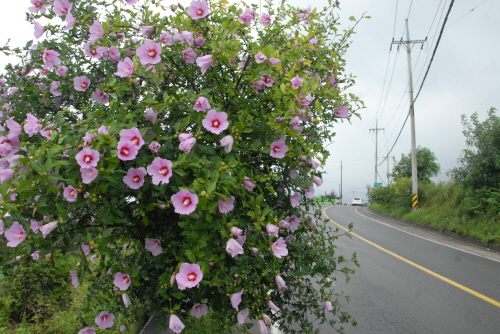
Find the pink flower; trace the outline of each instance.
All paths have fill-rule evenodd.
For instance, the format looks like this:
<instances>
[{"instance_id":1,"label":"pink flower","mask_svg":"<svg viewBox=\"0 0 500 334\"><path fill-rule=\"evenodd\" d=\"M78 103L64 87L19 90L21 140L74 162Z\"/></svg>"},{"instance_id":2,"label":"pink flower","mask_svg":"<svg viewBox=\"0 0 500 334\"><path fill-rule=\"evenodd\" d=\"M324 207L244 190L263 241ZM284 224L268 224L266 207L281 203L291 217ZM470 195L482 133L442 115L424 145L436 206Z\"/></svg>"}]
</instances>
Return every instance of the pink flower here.
<instances>
[{"instance_id":1,"label":"pink flower","mask_svg":"<svg viewBox=\"0 0 500 334\"><path fill-rule=\"evenodd\" d=\"M162 249L160 240L156 239L152 239L146 238L145 245L145 249L151 252L153 256L157 256L161 254L162 253Z\"/></svg>"},{"instance_id":2,"label":"pink flower","mask_svg":"<svg viewBox=\"0 0 500 334\"><path fill-rule=\"evenodd\" d=\"M109 101L109 96L104 92L98 89L96 89L96 90L91 96L91 98L95 100L98 103L103 104L107 104Z\"/></svg>"},{"instance_id":3,"label":"pink flower","mask_svg":"<svg viewBox=\"0 0 500 334\"><path fill-rule=\"evenodd\" d=\"M210 110L209 110L205 118L202 122L203 125L206 130L216 134L220 134L223 130L227 129L227 128L229 124L227 120L227 113L223 112L218 112L213 109L212 109Z\"/></svg>"},{"instance_id":4,"label":"pink flower","mask_svg":"<svg viewBox=\"0 0 500 334\"><path fill-rule=\"evenodd\" d=\"M183 323L181 321L176 315L172 314L170 317L169 324L169 329L176 333L180 333L185 327Z\"/></svg>"},{"instance_id":5,"label":"pink flower","mask_svg":"<svg viewBox=\"0 0 500 334\"><path fill-rule=\"evenodd\" d=\"M188 7L187 14L193 19L198 19L203 18L209 14L208 7L207 3L204 1L192 1L189 8Z\"/></svg>"},{"instance_id":6,"label":"pink flower","mask_svg":"<svg viewBox=\"0 0 500 334\"><path fill-rule=\"evenodd\" d=\"M71 270L73 271L70 271L71 281L71 283L75 288L78 287L79 283L78 281L78 277L75 270ZM48 254L49 255L48 253L46 256L46 258Z\"/></svg>"},{"instance_id":7,"label":"pink flower","mask_svg":"<svg viewBox=\"0 0 500 334\"><path fill-rule=\"evenodd\" d=\"M218 201L218 206L220 214L221 213L228 213L234 209L234 202L235 198L236 197L232 196L226 200L222 199Z\"/></svg>"},{"instance_id":8,"label":"pink flower","mask_svg":"<svg viewBox=\"0 0 500 334\"><path fill-rule=\"evenodd\" d=\"M87 327L83 329L78 332L78 334L96 334L95 329L92 327Z\"/></svg>"},{"instance_id":9,"label":"pink flower","mask_svg":"<svg viewBox=\"0 0 500 334\"><path fill-rule=\"evenodd\" d=\"M303 78L302 80L299 76L295 76L295 77L291 79L292 89L296 89L301 86L302 86Z\"/></svg>"},{"instance_id":10,"label":"pink flower","mask_svg":"<svg viewBox=\"0 0 500 334\"><path fill-rule=\"evenodd\" d=\"M196 63L200 68L203 75L210 66L211 66L214 61L211 54L209 55L201 56L196 58Z\"/></svg>"},{"instance_id":11,"label":"pink flower","mask_svg":"<svg viewBox=\"0 0 500 334\"><path fill-rule=\"evenodd\" d=\"M274 65L277 64L281 64L281 61L278 59L271 57L272 58L268 58L270 59L268 60L270 64Z\"/></svg>"},{"instance_id":12,"label":"pink flower","mask_svg":"<svg viewBox=\"0 0 500 334\"><path fill-rule=\"evenodd\" d=\"M261 319L259 319L258 322L259 329L261 334L268 334L268 332L265 322Z\"/></svg>"},{"instance_id":13,"label":"pink flower","mask_svg":"<svg viewBox=\"0 0 500 334\"><path fill-rule=\"evenodd\" d=\"M172 35L166 33L162 33L164 34L161 34L160 39L164 45L171 45L172 43Z\"/></svg>"},{"instance_id":14,"label":"pink flower","mask_svg":"<svg viewBox=\"0 0 500 334\"><path fill-rule=\"evenodd\" d=\"M191 46L192 46L193 42L194 42L193 33L189 31L182 31L181 34L183 40Z\"/></svg>"},{"instance_id":15,"label":"pink flower","mask_svg":"<svg viewBox=\"0 0 500 334\"><path fill-rule=\"evenodd\" d=\"M259 51L254 57L257 63L261 63L264 62L267 58L263 53Z\"/></svg>"},{"instance_id":16,"label":"pink flower","mask_svg":"<svg viewBox=\"0 0 500 334\"><path fill-rule=\"evenodd\" d=\"M310 200L312 200L314 197L314 187L310 187L310 188L306 190L305 195L306 198Z\"/></svg>"},{"instance_id":17,"label":"pink flower","mask_svg":"<svg viewBox=\"0 0 500 334\"><path fill-rule=\"evenodd\" d=\"M316 176L314 176L313 175L312 180L317 186L321 186L323 184L323 180L320 178Z\"/></svg>"},{"instance_id":18,"label":"pink flower","mask_svg":"<svg viewBox=\"0 0 500 334\"><path fill-rule=\"evenodd\" d=\"M320 166L320 163L312 159L308 159L310 160L308 161L312 166L315 170L316 169Z\"/></svg>"},{"instance_id":19,"label":"pink flower","mask_svg":"<svg viewBox=\"0 0 500 334\"><path fill-rule=\"evenodd\" d=\"M187 64L188 63L194 63L196 59L197 55L196 54L192 48L188 47L183 52L183 57Z\"/></svg>"},{"instance_id":20,"label":"pink flower","mask_svg":"<svg viewBox=\"0 0 500 334\"><path fill-rule=\"evenodd\" d=\"M72 202L76 202L78 193L76 189L75 188L71 186L68 186L64 189L63 194L63 195L67 201Z\"/></svg>"},{"instance_id":21,"label":"pink flower","mask_svg":"<svg viewBox=\"0 0 500 334\"><path fill-rule=\"evenodd\" d=\"M68 70L69 69L65 66L61 66L63 65L59 66L58 67L55 72L57 74L60 76L65 76Z\"/></svg>"},{"instance_id":22,"label":"pink flower","mask_svg":"<svg viewBox=\"0 0 500 334\"><path fill-rule=\"evenodd\" d=\"M88 42L84 44L84 51L87 56L98 59L102 57L102 55L97 51L97 47L94 47L93 43L92 42Z\"/></svg>"},{"instance_id":23,"label":"pink flower","mask_svg":"<svg viewBox=\"0 0 500 334\"><path fill-rule=\"evenodd\" d=\"M129 142L119 142L117 147L118 153L117 155L119 159L123 161L133 160L137 157L138 151L139 147L132 142L128 141Z\"/></svg>"},{"instance_id":24,"label":"pink flower","mask_svg":"<svg viewBox=\"0 0 500 334\"><path fill-rule=\"evenodd\" d=\"M160 55L162 50L160 43L156 43L151 40L146 40L144 44L139 47L136 51L136 55L138 56L140 61L142 65L149 64L155 64L159 63L161 59Z\"/></svg>"},{"instance_id":25,"label":"pink flower","mask_svg":"<svg viewBox=\"0 0 500 334\"><path fill-rule=\"evenodd\" d=\"M145 38L149 38L150 37L155 33L156 29L156 27L152 26L142 26L141 29L142 34Z\"/></svg>"},{"instance_id":26,"label":"pink flower","mask_svg":"<svg viewBox=\"0 0 500 334\"><path fill-rule=\"evenodd\" d=\"M279 275L278 274L275 278L275 279L278 289L279 290L287 288L286 284L283 278Z\"/></svg>"},{"instance_id":27,"label":"pink flower","mask_svg":"<svg viewBox=\"0 0 500 334\"><path fill-rule=\"evenodd\" d=\"M26 232L22 226L16 221L11 225L9 229L7 229L4 233L7 240L8 241L7 246L10 247L16 247L22 242L26 239Z\"/></svg>"},{"instance_id":28,"label":"pink flower","mask_svg":"<svg viewBox=\"0 0 500 334\"><path fill-rule=\"evenodd\" d=\"M91 148L83 148L79 153L75 155L75 158L78 164L83 168L87 168L96 167L99 160L100 160L100 156L98 151L90 149Z\"/></svg>"},{"instance_id":29,"label":"pink flower","mask_svg":"<svg viewBox=\"0 0 500 334\"><path fill-rule=\"evenodd\" d=\"M30 227L33 233L37 233L39 230L39 229L43 224L40 222L33 220L31 220ZM3 220L2 223L3 225Z\"/></svg>"},{"instance_id":30,"label":"pink flower","mask_svg":"<svg viewBox=\"0 0 500 334\"><path fill-rule=\"evenodd\" d=\"M154 141L150 143L148 147L149 147L152 153L157 153L161 146L158 142Z\"/></svg>"},{"instance_id":31,"label":"pink flower","mask_svg":"<svg viewBox=\"0 0 500 334\"><path fill-rule=\"evenodd\" d=\"M233 141L234 141L232 136L230 135L228 135L224 137L220 140L221 147L222 146L227 154L228 153L232 150Z\"/></svg>"},{"instance_id":32,"label":"pink flower","mask_svg":"<svg viewBox=\"0 0 500 334\"><path fill-rule=\"evenodd\" d=\"M154 185L158 185L161 181L165 184L169 183L169 179L172 174L171 165L172 167L172 162L168 160L157 157L153 160L152 164L147 167L148 174L152 176L152 181Z\"/></svg>"},{"instance_id":33,"label":"pink flower","mask_svg":"<svg viewBox=\"0 0 500 334\"><path fill-rule=\"evenodd\" d=\"M243 232L243 230L238 228L234 226L233 226L230 231L231 233L232 234L237 237L241 236Z\"/></svg>"},{"instance_id":34,"label":"pink flower","mask_svg":"<svg viewBox=\"0 0 500 334\"><path fill-rule=\"evenodd\" d=\"M97 178L98 174L98 170L94 167L81 167L80 170L82 178L82 182L85 184L89 184L90 183Z\"/></svg>"},{"instance_id":35,"label":"pink flower","mask_svg":"<svg viewBox=\"0 0 500 334\"><path fill-rule=\"evenodd\" d=\"M255 184L251 182L250 182L248 177L245 177L243 181L243 186L249 191L253 190L253 189L255 186Z\"/></svg>"},{"instance_id":36,"label":"pink flower","mask_svg":"<svg viewBox=\"0 0 500 334\"><path fill-rule=\"evenodd\" d=\"M192 309L191 311L191 315L197 318L201 318L204 315L208 314L208 306L205 304L195 304Z\"/></svg>"},{"instance_id":37,"label":"pink flower","mask_svg":"<svg viewBox=\"0 0 500 334\"><path fill-rule=\"evenodd\" d=\"M57 88L61 85L59 81L52 81L50 89L51 94L54 96L58 96L62 94L60 91L57 91Z\"/></svg>"},{"instance_id":38,"label":"pink flower","mask_svg":"<svg viewBox=\"0 0 500 334\"><path fill-rule=\"evenodd\" d=\"M47 11L46 10L47 4L45 4L44 0L31 0L31 4L34 6L28 8L28 9L30 12L35 14L39 12L43 14Z\"/></svg>"},{"instance_id":39,"label":"pink flower","mask_svg":"<svg viewBox=\"0 0 500 334\"><path fill-rule=\"evenodd\" d=\"M249 309L247 308L248 309L241 310L237 315L238 322L240 325L244 323L249 314Z\"/></svg>"},{"instance_id":40,"label":"pink flower","mask_svg":"<svg viewBox=\"0 0 500 334\"><path fill-rule=\"evenodd\" d=\"M270 309L275 312L279 312L280 310L280 308L279 308L270 300L269 299L267 303Z\"/></svg>"},{"instance_id":41,"label":"pink flower","mask_svg":"<svg viewBox=\"0 0 500 334\"><path fill-rule=\"evenodd\" d=\"M179 272L175 276L179 289L183 290L187 288L191 288L196 287L203 277L203 273L202 273L199 265L195 264L183 263L180 267Z\"/></svg>"},{"instance_id":42,"label":"pink flower","mask_svg":"<svg viewBox=\"0 0 500 334\"><path fill-rule=\"evenodd\" d=\"M298 173L298 171L296 170L291 170L289 174L290 174L291 179L295 179L297 177Z\"/></svg>"},{"instance_id":43,"label":"pink flower","mask_svg":"<svg viewBox=\"0 0 500 334\"><path fill-rule=\"evenodd\" d=\"M12 178L14 174L14 171L11 169L0 169L0 184L2 184L4 182L10 181Z\"/></svg>"},{"instance_id":44,"label":"pink flower","mask_svg":"<svg viewBox=\"0 0 500 334\"><path fill-rule=\"evenodd\" d=\"M44 31L44 30L43 26L38 23L39 22L33 21L34 27L34 37L37 39L43 35Z\"/></svg>"},{"instance_id":45,"label":"pink flower","mask_svg":"<svg viewBox=\"0 0 500 334\"><path fill-rule=\"evenodd\" d=\"M123 178L123 181L129 188L134 189L139 189L144 183L144 177L146 174L146 170L143 166L139 168L130 168L127 173Z\"/></svg>"},{"instance_id":46,"label":"pink flower","mask_svg":"<svg viewBox=\"0 0 500 334\"><path fill-rule=\"evenodd\" d=\"M145 143L140 132L136 127L129 129L122 129L120 132L120 141L118 142L131 142L135 145L136 145L139 150L144 144Z\"/></svg>"},{"instance_id":47,"label":"pink flower","mask_svg":"<svg viewBox=\"0 0 500 334\"><path fill-rule=\"evenodd\" d=\"M279 139L281 140L276 141L271 144L270 153L271 156L277 158L284 158L285 156L285 154L288 150L288 148L285 143L283 139Z\"/></svg>"},{"instance_id":48,"label":"pink flower","mask_svg":"<svg viewBox=\"0 0 500 334\"><path fill-rule=\"evenodd\" d=\"M53 231L57 226L57 222L50 222L46 224L40 227L39 226L39 230L42 234L44 239L51 231Z\"/></svg>"},{"instance_id":49,"label":"pink flower","mask_svg":"<svg viewBox=\"0 0 500 334\"><path fill-rule=\"evenodd\" d=\"M240 22L246 24L250 24L253 19L255 18L255 14L254 10L250 9L251 8L247 8L240 14L239 18Z\"/></svg>"},{"instance_id":50,"label":"pink flower","mask_svg":"<svg viewBox=\"0 0 500 334\"><path fill-rule=\"evenodd\" d=\"M66 16L66 20L65 20L67 24L65 28L63 29L66 31L71 29L75 26L76 22L74 18L71 13L68 13Z\"/></svg>"},{"instance_id":51,"label":"pink flower","mask_svg":"<svg viewBox=\"0 0 500 334\"><path fill-rule=\"evenodd\" d=\"M154 124L156 121L158 114L159 113L154 112L152 108L147 108L145 111L145 116L146 120L147 120Z\"/></svg>"},{"instance_id":52,"label":"pink flower","mask_svg":"<svg viewBox=\"0 0 500 334\"><path fill-rule=\"evenodd\" d=\"M90 247L87 245L83 244L82 243L81 248L85 256L87 256L90 252Z\"/></svg>"},{"instance_id":53,"label":"pink flower","mask_svg":"<svg viewBox=\"0 0 500 334\"><path fill-rule=\"evenodd\" d=\"M90 42L93 42L99 39L104 35L104 31L102 26L100 22L96 20L94 20L94 22L92 26L89 29L90 34L89 39Z\"/></svg>"},{"instance_id":54,"label":"pink flower","mask_svg":"<svg viewBox=\"0 0 500 334\"><path fill-rule=\"evenodd\" d=\"M291 204L293 208L297 207L300 203L301 198L301 194L296 192L290 197Z\"/></svg>"},{"instance_id":55,"label":"pink flower","mask_svg":"<svg viewBox=\"0 0 500 334\"><path fill-rule=\"evenodd\" d=\"M85 91L90 85L90 80L85 76L79 76L81 77L77 77L73 78L75 91L76 90L79 91Z\"/></svg>"},{"instance_id":56,"label":"pink flower","mask_svg":"<svg viewBox=\"0 0 500 334\"><path fill-rule=\"evenodd\" d=\"M286 242L281 238L279 238L276 242L272 244L271 248L275 257L281 258L288 255L288 251L287 249Z\"/></svg>"},{"instance_id":57,"label":"pink flower","mask_svg":"<svg viewBox=\"0 0 500 334\"><path fill-rule=\"evenodd\" d=\"M255 93L259 94L257 93L265 88L265 84L264 80L260 79L259 79L252 85L255 92Z\"/></svg>"},{"instance_id":58,"label":"pink flower","mask_svg":"<svg viewBox=\"0 0 500 334\"><path fill-rule=\"evenodd\" d=\"M130 285L131 281L130 277L128 274L120 273L116 273L115 275L113 284L119 289L123 291L128 289Z\"/></svg>"},{"instance_id":59,"label":"pink flower","mask_svg":"<svg viewBox=\"0 0 500 334\"><path fill-rule=\"evenodd\" d=\"M187 153L190 152L190 151L196 142L196 139L193 137L191 137L187 139L180 142L179 149L180 149Z\"/></svg>"},{"instance_id":60,"label":"pink flower","mask_svg":"<svg viewBox=\"0 0 500 334\"><path fill-rule=\"evenodd\" d=\"M114 324L114 318L115 318L113 314L103 311L95 318L95 322L97 326L98 325L100 329L106 329L112 327Z\"/></svg>"},{"instance_id":61,"label":"pink flower","mask_svg":"<svg viewBox=\"0 0 500 334\"><path fill-rule=\"evenodd\" d=\"M31 256L34 260L38 260L39 258L40 251L36 251L32 253Z\"/></svg>"},{"instance_id":62,"label":"pink flower","mask_svg":"<svg viewBox=\"0 0 500 334\"><path fill-rule=\"evenodd\" d=\"M237 255L245 253L242 247L235 239L231 238L227 241L226 247L226 251L231 254L232 257L235 257Z\"/></svg>"},{"instance_id":63,"label":"pink flower","mask_svg":"<svg viewBox=\"0 0 500 334\"><path fill-rule=\"evenodd\" d=\"M267 13L263 13L261 16L260 21L261 25L266 26L268 26L270 24L271 20L271 16L268 14Z\"/></svg>"},{"instance_id":64,"label":"pink flower","mask_svg":"<svg viewBox=\"0 0 500 334\"><path fill-rule=\"evenodd\" d=\"M240 292L232 294L230 298L231 304L234 309L238 310L238 307L241 302L242 298L241 299L243 292L244 294L244 290L241 290Z\"/></svg>"},{"instance_id":65,"label":"pink flower","mask_svg":"<svg viewBox=\"0 0 500 334\"><path fill-rule=\"evenodd\" d=\"M172 196L171 199L175 209L174 211L179 214L189 214L193 212L196 208L197 202L198 204L198 199L197 195L190 193L187 189L183 189L177 193Z\"/></svg>"},{"instance_id":66,"label":"pink flower","mask_svg":"<svg viewBox=\"0 0 500 334\"><path fill-rule=\"evenodd\" d=\"M298 217L294 215L292 215L289 219L288 217L288 222L287 226L289 227L291 231L293 231L297 229L299 225L302 220Z\"/></svg>"},{"instance_id":67,"label":"pink flower","mask_svg":"<svg viewBox=\"0 0 500 334\"><path fill-rule=\"evenodd\" d=\"M195 37L194 44L197 46L203 46L205 42L204 38L201 36L196 38Z\"/></svg>"},{"instance_id":68,"label":"pink flower","mask_svg":"<svg viewBox=\"0 0 500 334\"><path fill-rule=\"evenodd\" d=\"M67 0L55 0L53 3L53 12L58 15L66 15L70 12L72 8L72 4Z\"/></svg>"},{"instance_id":69,"label":"pink flower","mask_svg":"<svg viewBox=\"0 0 500 334\"><path fill-rule=\"evenodd\" d=\"M50 69L53 69L54 65L56 65L60 64L61 60L57 57L60 55L58 52L52 50L46 49L45 49L42 56L42 59L45 65L46 66Z\"/></svg>"},{"instance_id":70,"label":"pink flower","mask_svg":"<svg viewBox=\"0 0 500 334\"><path fill-rule=\"evenodd\" d=\"M117 72L115 72L115 75L122 77L130 77L132 76L135 69L133 62L129 57L126 57L125 59L117 64Z\"/></svg>"},{"instance_id":71,"label":"pink flower","mask_svg":"<svg viewBox=\"0 0 500 334\"><path fill-rule=\"evenodd\" d=\"M108 56L111 61L115 62L119 62L120 58L120 52L118 48L119 47L113 46L109 48Z\"/></svg>"},{"instance_id":72,"label":"pink flower","mask_svg":"<svg viewBox=\"0 0 500 334\"><path fill-rule=\"evenodd\" d=\"M194 106L193 107L194 110L199 111L204 111L208 109L210 109L210 105L208 99L202 96L200 96L196 101Z\"/></svg>"},{"instance_id":73,"label":"pink flower","mask_svg":"<svg viewBox=\"0 0 500 334\"><path fill-rule=\"evenodd\" d=\"M127 327L124 325L120 325L119 329L121 332L125 331Z\"/></svg>"},{"instance_id":74,"label":"pink flower","mask_svg":"<svg viewBox=\"0 0 500 334\"><path fill-rule=\"evenodd\" d=\"M274 225L269 223L269 224L266 225L266 230L270 236L278 237L279 227L275 225Z\"/></svg>"},{"instance_id":75,"label":"pink flower","mask_svg":"<svg viewBox=\"0 0 500 334\"><path fill-rule=\"evenodd\" d=\"M335 116L342 118L347 118L348 116L349 106L338 106L340 107L336 107Z\"/></svg>"},{"instance_id":76,"label":"pink flower","mask_svg":"<svg viewBox=\"0 0 500 334\"><path fill-rule=\"evenodd\" d=\"M41 131L42 127L37 118L30 113L27 113L26 115L27 121L25 125L24 123L24 130L30 137L35 134Z\"/></svg>"},{"instance_id":77,"label":"pink flower","mask_svg":"<svg viewBox=\"0 0 500 334\"><path fill-rule=\"evenodd\" d=\"M332 311L333 309L333 307L331 301L326 301L325 304L325 309L328 311Z\"/></svg>"},{"instance_id":78,"label":"pink flower","mask_svg":"<svg viewBox=\"0 0 500 334\"><path fill-rule=\"evenodd\" d=\"M132 5L137 3L137 0L125 0L125 1L128 5Z\"/></svg>"},{"instance_id":79,"label":"pink flower","mask_svg":"<svg viewBox=\"0 0 500 334\"><path fill-rule=\"evenodd\" d=\"M272 85L274 82L274 81L270 75L265 75L260 79L263 81L264 85L268 87L272 87Z\"/></svg>"}]
</instances>

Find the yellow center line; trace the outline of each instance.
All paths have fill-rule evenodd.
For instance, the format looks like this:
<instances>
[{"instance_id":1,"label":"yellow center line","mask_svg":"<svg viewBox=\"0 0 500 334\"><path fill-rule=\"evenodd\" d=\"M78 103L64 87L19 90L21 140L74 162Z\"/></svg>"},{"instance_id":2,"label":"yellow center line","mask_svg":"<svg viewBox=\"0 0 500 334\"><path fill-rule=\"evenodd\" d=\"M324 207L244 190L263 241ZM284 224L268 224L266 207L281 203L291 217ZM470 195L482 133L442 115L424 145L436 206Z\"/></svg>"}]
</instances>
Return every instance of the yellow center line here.
<instances>
[{"instance_id":1,"label":"yellow center line","mask_svg":"<svg viewBox=\"0 0 500 334\"><path fill-rule=\"evenodd\" d=\"M402 261L435 277L470 294L487 302L495 306L500 307L500 302L499 302L480 293L464 286L456 282L434 272L407 259L384 248L368 240L353 232L349 232L349 234L354 236L377 248L386 253L391 255ZM337 223L326 214L326 207L323 211L324 216L330 220L330 221L344 230L349 231L348 229L344 227Z\"/></svg>"}]
</instances>

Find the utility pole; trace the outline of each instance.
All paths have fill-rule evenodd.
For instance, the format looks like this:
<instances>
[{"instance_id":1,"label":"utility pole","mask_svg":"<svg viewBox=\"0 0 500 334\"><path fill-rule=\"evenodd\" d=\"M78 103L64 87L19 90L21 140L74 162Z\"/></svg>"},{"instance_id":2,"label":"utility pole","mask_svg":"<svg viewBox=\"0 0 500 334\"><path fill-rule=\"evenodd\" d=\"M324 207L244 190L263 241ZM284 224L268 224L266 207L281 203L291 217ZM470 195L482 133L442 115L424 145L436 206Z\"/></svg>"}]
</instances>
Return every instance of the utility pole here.
<instances>
[{"instance_id":1,"label":"utility pole","mask_svg":"<svg viewBox=\"0 0 500 334\"><path fill-rule=\"evenodd\" d=\"M411 44L422 44L427 40L410 40L408 22L406 18L406 23L407 41L400 40L395 42L394 39L391 44L401 45L406 48L407 54L408 67L409 89L410 109L411 131L411 145L412 167L412 209L414 210L418 209L418 191L417 168L416 145L415 127L414 110L413 86L412 77L411 54Z\"/></svg>"},{"instance_id":2,"label":"utility pole","mask_svg":"<svg viewBox=\"0 0 500 334\"><path fill-rule=\"evenodd\" d=\"M378 131L383 130L385 129L381 128L378 128L378 120L376 120L376 128L374 129L369 129L370 133L372 131L374 131L376 136L376 140L375 159L375 181L373 182L377 183L377 179L378 171L377 173L378 157Z\"/></svg>"},{"instance_id":3,"label":"utility pole","mask_svg":"<svg viewBox=\"0 0 500 334\"><path fill-rule=\"evenodd\" d=\"M340 172L341 170L340 179L341 182L340 183L339 200L339 204L342 205L343 205L342 200L342 161L341 159L341 163Z\"/></svg>"},{"instance_id":4,"label":"utility pole","mask_svg":"<svg viewBox=\"0 0 500 334\"><path fill-rule=\"evenodd\" d=\"M388 154L386 158L387 164L387 174L388 186L390 183L390 176L389 161L390 156L389 156ZM389 152L387 153L389 154Z\"/></svg>"}]
</instances>

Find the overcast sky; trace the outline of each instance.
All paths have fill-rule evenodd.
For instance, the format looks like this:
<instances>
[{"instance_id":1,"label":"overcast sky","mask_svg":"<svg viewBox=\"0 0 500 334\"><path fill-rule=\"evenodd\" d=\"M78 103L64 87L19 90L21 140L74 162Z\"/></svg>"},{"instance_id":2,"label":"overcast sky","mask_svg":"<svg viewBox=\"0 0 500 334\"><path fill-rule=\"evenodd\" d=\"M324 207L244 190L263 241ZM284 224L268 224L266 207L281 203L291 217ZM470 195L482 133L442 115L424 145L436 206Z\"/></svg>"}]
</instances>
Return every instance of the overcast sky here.
<instances>
[{"instance_id":1,"label":"overcast sky","mask_svg":"<svg viewBox=\"0 0 500 334\"><path fill-rule=\"evenodd\" d=\"M346 70L357 77L355 86L349 91L361 97L367 108L360 111L362 119L352 119L351 124L344 122L333 129L337 134L335 141L330 145L331 155L325 167L324 183L315 194L329 193L332 189L339 193L341 160L343 165L343 193L345 202L350 202L354 196L366 197L366 185L373 185L375 178L375 133L369 130L375 128L377 119L378 127L385 130L378 131L379 155L378 163L382 161L395 141L408 111L408 82L407 57L405 49L394 46L390 49L392 39L406 40L405 21L408 17L411 40L429 39L423 46L415 45L412 50L412 59L415 95L419 89L451 0L341 0L339 13L345 26L352 25L348 17L359 17L364 13L372 17L361 22L358 26L346 58L347 62ZM441 166L441 173L435 180L447 180L446 172L457 165L457 159L465 146L460 115L470 115L477 110L483 120L489 107L500 107L499 78L500 70L498 33L500 29L500 0L455 0L449 18L427 78L415 104L416 132L417 144L428 148L434 152ZM8 37L12 38L11 45L20 46L33 37L33 27L25 21L25 13L30 5L30 0L10 1L8 8L0 12L0 45L4 45ZM399 160L402 154L411 152L409 120L390 155ZM387 165L385 161L379 168L378 182L387 183ZM314 7L321 7L326 4L326 0L313 0L307 3ZM292 4L303 6L306 2L293 0ZM6 58L0 55L0 63L3 67Z\"/></svg>"}]
</instances>

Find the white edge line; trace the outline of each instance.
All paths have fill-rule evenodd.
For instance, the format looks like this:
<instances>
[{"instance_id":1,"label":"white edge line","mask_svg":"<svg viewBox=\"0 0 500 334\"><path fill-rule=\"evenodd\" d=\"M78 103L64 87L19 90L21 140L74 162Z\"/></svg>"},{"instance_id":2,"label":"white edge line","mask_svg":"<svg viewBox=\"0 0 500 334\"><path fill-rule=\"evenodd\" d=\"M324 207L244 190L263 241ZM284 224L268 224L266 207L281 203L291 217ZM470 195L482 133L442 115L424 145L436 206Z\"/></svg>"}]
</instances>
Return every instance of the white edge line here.
<instances>
[{"instance_id":1,"label":"white edge line","mask_svg":"<svg viewBox=\"0 0 500 334\"><path fill-rule=\"evenodd\" d=\"M374 219L364 215L359 212L357 207L354 211L358 214L366 218L386 226L408 234L428 241L444 246L467 253L473 255L487 259L500 263L500 260L495 259L485 256L481 255L452 246L433 240L418 235L398 228L391 225Z\"/></svg>"}]
</instances>

